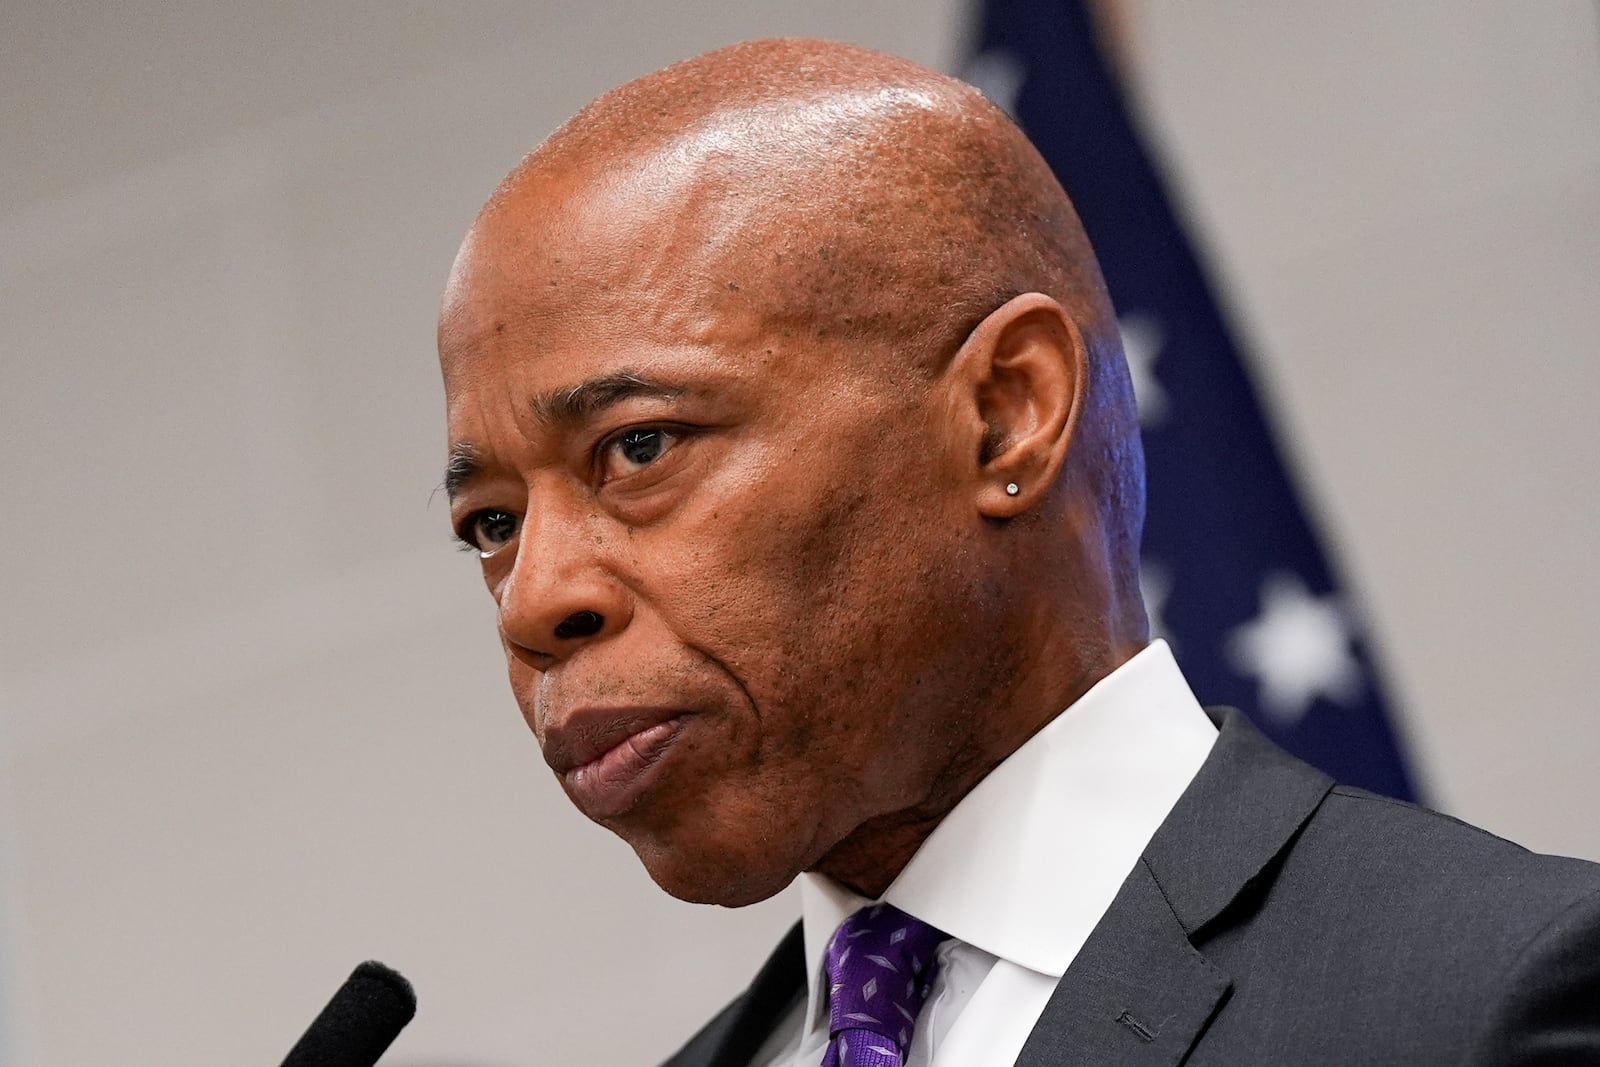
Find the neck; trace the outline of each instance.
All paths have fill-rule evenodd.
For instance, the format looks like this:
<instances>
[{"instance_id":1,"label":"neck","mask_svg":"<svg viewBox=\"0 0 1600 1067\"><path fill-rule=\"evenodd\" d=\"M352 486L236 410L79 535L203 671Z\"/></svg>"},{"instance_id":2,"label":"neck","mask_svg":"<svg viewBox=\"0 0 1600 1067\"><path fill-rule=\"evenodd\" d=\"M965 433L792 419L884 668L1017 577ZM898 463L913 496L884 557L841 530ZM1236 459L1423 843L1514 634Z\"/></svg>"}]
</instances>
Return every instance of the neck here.
<instances>
[{"instance_id":1,"label":"neck","mask_svg":"<svg viewBox=\"0 0 1600 1067\"><path fill-rule=\"evenodd\" d=\"M1093 686L1144 647L1146 640L1108 642L1099 654L1087 657L1068 653L1056 658L1043 654L1033 658L1033 663L1070 665L1064 670L1041 667L1035 673L1051 676L1032 679L1013 690L1013 699L995 709L997 714L975 718L971 734L934 777L932 785L919 804L865 820L827 852L813 868L868 899L880 898L947 814L1000 763Z\"/></svg>"}]
</instances>

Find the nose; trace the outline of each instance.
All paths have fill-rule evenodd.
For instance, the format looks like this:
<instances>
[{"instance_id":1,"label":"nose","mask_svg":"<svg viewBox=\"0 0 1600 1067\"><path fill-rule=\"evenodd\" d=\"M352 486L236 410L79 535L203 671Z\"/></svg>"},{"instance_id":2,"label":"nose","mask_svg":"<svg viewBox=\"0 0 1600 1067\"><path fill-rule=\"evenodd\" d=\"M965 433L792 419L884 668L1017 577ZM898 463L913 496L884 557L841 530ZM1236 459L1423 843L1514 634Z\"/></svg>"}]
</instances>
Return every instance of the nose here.
<instances>
[{"instance_id":1,"label":"nose","mask_svg":"<svg viewBox=\"0 0 1600 1067\"><path fill-rule=\"evenodd\" d=\"M606 547L609 541L598 520L576 507L561 507L551 500L536 506L531 500L515 546L516 555L497 593L500 631L508 649L543 671L589 644L624 628L631 619L631 593L617 575Z\"/></svg>"}]
</instances>

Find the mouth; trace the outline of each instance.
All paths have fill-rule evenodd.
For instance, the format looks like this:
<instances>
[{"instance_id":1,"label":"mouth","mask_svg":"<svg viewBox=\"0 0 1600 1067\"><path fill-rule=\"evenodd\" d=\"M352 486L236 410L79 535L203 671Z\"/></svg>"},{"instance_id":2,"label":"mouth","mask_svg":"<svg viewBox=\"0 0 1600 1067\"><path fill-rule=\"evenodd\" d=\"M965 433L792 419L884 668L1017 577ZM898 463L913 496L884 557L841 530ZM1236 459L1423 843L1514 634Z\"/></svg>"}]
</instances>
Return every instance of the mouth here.
<instances>
[{"instance_id":1,"label":"mouth","mask_svg":"<svg viewBox=\"0 0 1600 1067\"><path fill-rule=\"evenodd\" d=\"M634 805L654 777L683 728L689 714L677 709L606 708L581 710L546 730L543 748L546 761L557 772L574 804L590 819L600 821L622 815Z\"/></svg>"}]
</instances>

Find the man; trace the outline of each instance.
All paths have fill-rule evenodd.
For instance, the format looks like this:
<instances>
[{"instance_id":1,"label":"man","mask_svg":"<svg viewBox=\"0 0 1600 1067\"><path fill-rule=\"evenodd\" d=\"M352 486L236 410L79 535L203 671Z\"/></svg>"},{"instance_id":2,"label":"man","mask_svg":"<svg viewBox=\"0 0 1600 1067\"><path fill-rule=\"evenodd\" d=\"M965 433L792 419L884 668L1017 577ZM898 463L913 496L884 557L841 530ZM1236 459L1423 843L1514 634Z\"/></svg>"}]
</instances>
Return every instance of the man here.
<instances>
[{"instance_id":1,"label":"man","mask_svg":"<svg viewBox=\"0 0 1600 1067\"><path fill-rule=\"evenodd\" d=\"M1600 868L1537 856L1448 819L1346 789L1274 749L1234 713L1203 713L1161 642L1150 642L1136 575L1143 489L1137 418L1111 309L1094 258L1065 194L1019 130L968 86L893 57L820 41L769 41L736 46L667 69L602 96L527 157L494 194L468 235L451 276L439 327L451 446L447 480L456 533L481 554L517 699L549 762L577 807L627 840L662 888L684 899L736 906L767 898L801 875L804 917L745 994L669 1062L674 1065L1489 1063L1600 1062Z\"/></svg>"}]
</instances>

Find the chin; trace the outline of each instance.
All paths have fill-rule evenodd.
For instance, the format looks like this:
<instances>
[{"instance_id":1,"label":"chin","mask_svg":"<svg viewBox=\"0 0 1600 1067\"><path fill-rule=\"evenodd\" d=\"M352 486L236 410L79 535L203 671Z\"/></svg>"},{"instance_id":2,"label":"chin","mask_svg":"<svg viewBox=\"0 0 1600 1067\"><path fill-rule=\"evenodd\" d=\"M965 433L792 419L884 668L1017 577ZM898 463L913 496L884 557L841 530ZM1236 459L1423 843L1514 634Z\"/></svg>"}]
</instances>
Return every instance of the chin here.
<instances>
[{"instance_id":1,"label":"chin","mask_svg":"<svg viewBox=\"0 0 1600 1067\"><path fill-rule=\"evenodd\" d=\"M776 863L771 855L754 858L711 847L691 847L669 843L629 841L651 877L662 890L683 901L734 908L758 903L782 892L794 879L802 867Z\"/></svg>"}]
</instances>

